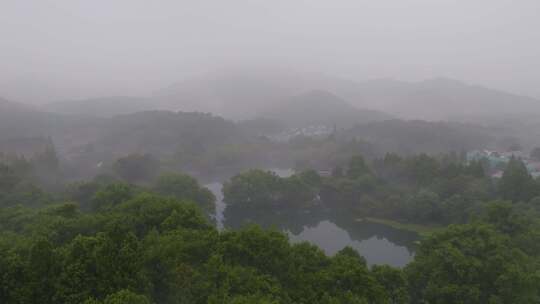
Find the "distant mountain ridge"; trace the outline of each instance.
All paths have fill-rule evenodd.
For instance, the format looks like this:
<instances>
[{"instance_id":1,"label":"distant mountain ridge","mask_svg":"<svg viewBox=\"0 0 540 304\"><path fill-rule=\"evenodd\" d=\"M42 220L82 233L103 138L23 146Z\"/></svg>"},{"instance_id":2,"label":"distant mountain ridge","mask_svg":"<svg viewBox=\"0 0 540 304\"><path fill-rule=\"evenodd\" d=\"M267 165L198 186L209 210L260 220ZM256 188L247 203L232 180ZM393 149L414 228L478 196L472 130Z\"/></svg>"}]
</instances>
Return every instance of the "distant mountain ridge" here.
<instances>
[{"instance_id":1,"label":"distant mountain ridge","mask_svg":"<svg viewBox=\"0 0 540 304\"><path fill-rule=\"evenodd\" d=\"M66 115L48 112L27 105L2 99L0 101L0 141L5 142L27 140L35 138L53 138L55 146L60 150L79 145L89 140L95 136L96 130L101 124L101 119L86 117L78 115Z\"/></svg>"},{"instance_id":2,"label":"distant mountain ridge","mask_svg":"<svg viewBox=\"0 0 540 304\"><path fill-rule=\"evenodd\" d=\"M356 89L345 93L346 98L357 101L356 106L365 106L369 104L372 108L384 111L402 118L411 119L438 120L471 120L477 118L494 118L511 115L529 115L533 112L540 116L540 100L474 85L470 85L453 79L445 78L434 78L418 82L407 82L385 79L375 80L359 83Z\"/></svg>"},{"instance_id":3,"label":"distant mountain ridge","mask_svg":"<svg viewBox=\"0 0 540 304\"><path fill-rule=\"evenodd\" d=\"M44 105L42 109L46 111L63 114L73 114L100 117L110 117L123 114L128 114L136 112L160 109L159 105L153 106L152 100L146 98L122 96L112 96L110 97L106 97L78 100L72 100L56 102Z\"/></svg>"},{"instance_id":4,"label":"distant mountain ridge","mask_svg":"<svg viewBox=\"0 0 540 304\"><path fill-rule=\"evenodd\" d=\"M151 98L171 109L186 111L199 111L215 113L231 119L247 119L252 118L272 108L275 103L299 93L308 89L313 89L317 87L302 87L299 91L298 86L301 81L296 74L283 71L248 71L223 71L186 80L156 91Z\"/></svg>"},{"instance_id":5,"label":"distant mountain ridge","mask_svg":"<svg viewBox=\"0 0 540 304\"><path fill-rule=\"evenodd\" d=\"M207 111L235 119L247 119L269 112L273 106L281 101L311 90L326 91L335 95L357 108L381 111L403 119L446 120L472 121L477 118L496 118L506 115L518 116L535 114L540 116L540 100L502 91L469 84L456 80L442 77L416 82L401 81L392 79L377 79L359 82L315 73L303 73L287 70L235 70L184 81L155 92L153 97L170 107L178 109Z\"/></svg>"},{"instance_id":6,"label":"distant mountain ridge","mask_svg":"<svg viewBox=\"0 0 540 304\"><path fill-rule=\"evenodd\" d=\"M319 90L312 90L302 94L291 97L275 105L273 109L261 115L262 117L282 122L291 127L300 127L312 125L320 125L346 127L350 127L357 124L392 119L393 117L384 113L379 111L359 109L354 107L341 98L327 91Z\"/></svg>"},{"instance_id":7,"label":"distant mountain ridge","mask_svg":"<svg viewBox=\"0 0 540 304\"><path fill-rule=\"evenodd\" d=\"M238 120L252 119L274 111L276 105L283 105L284 100L294 100L294 96L298 96L310 91L325 91L334 95L349 104L363 111L367 109L386 113L401 119L476 121L487 119L513 118L519 120L522 116L540 117L540 100L483 87L468 84L448 78L435 78L417 82L410 82L391 79L378 79L360 82L314 73L304 73L288 70L225 70L185 80L156 91L147 98L129 97L107 97L49 104L42 110L65 114L79 114L106 117L149 110L158 110L211 112L229 119Z\"/></svg>"}]
</instances>

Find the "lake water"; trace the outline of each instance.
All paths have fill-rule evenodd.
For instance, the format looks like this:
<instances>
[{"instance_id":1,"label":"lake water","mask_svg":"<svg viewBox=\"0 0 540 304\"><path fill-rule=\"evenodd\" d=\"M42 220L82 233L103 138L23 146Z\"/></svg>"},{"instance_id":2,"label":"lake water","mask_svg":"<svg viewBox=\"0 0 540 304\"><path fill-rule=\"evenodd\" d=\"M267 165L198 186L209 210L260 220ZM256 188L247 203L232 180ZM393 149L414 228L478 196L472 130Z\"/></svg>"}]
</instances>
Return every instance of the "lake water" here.
<instances>
[{"instance_id":1,"label":"lake water","mask_svg":"<svg viewBox=\"0 0 540 304\"><path fill-rule=\"evenodd\" d=\"M229 209L223 201L222 184L217 182L205 185L216 195L216 213L215 218L218 229L235 229L249 223L256 223L264 227L272 227L286 232L292 242L308 241L322 248L328 255L332 255L347 246L354 248L364 257L369 265L380 264L387 264L397 267L402 267L413 259L415 243L419 238L417 234L401 230L382 224L354 219L345 214L336 214L322 210L312 210L300 213L294 211L278 210L274 212L267 211L256 214L242 210ZM273 169L279 176L288 176L292 174L292 170L279 170Z\"/></svg>"},{"instance_id":2,"label":"lake water","mask_svg":"<svg viewBox=\"0 0 540 304\"><path fill-rule=\"evenodd\" d=\"M354 248L366 259L368 265L381 264L388 264L395 267L403 267L413 259L414 255L413 250L414 242L407 245L395 243L380 234L367 235L361 239L356 239L351 235L349 231L338 226L329 220L323 220L314 227L305 227L299 234L289 233L290 238L293 242L308 241L322 248L328 255L332 255L347 246ZM403 238L406 240L416 239L414 235ZM358 229L362 229L360 223Z\"/></svg>"}]
</instances>

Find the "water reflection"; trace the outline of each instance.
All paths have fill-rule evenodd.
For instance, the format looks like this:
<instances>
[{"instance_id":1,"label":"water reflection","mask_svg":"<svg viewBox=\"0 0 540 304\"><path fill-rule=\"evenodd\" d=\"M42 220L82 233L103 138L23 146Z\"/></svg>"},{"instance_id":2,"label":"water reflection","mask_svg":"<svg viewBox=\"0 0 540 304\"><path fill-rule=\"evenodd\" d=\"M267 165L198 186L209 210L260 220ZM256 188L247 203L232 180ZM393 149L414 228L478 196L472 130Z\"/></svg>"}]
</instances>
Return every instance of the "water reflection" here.
<instances>
[{"instance_id":1,"label":"water reflection","mask_svg":"<svg viewBox=\"0 0 540 304\"><path fill-rule=\"evenodd\" d=\"M402 267L411 261L414 255L412 247L398 245L378 233L364 239L356 239L351 231L345 230L339 227L334 223L328 220L320 221L315 227L307 227L298 235L289 232L290 237L293 242L306 241L312 242L322 248L329 255L333 255L344 247L349 246L355 249L365 258L369 265L378 264L388 264L397 267ZM357 230L362 230L359 226Z\"/></svg>"},{"instance_id":2,"label":"water reflection","mask_svg":"<svg viewBox=\"0 0 540 304\"><path fill-rule=\"evenodd\" d=\"M237 229L250 223L255 223L267 228L275 228L288 233L290 238L293 242L308 241L322 248L328 255L332 255L346 246L351 246L364 256L369 264L387 264L398 267L402 267L412 260L414 253L415 243L418 239L418 234L398 229L382 224L356 219L343 214L335 214L322 208L309 210L305 212L300 212L293 210L273 210L267 209L245 210L247 208L229 207L225 209L223 227L230 229Z\"/></svg>"},{"instance_id":3,"label":"water reflection","mask_svg":"<svg viewBox=\"0 0 540 304\"><path fill-rule=\"evenodd\" d=\"M294 242L309 241L322 248L327 254L332 255L346 246L350 246L354 248L365 257L369 265L378 264L387 264L398 267L402 267L412 260L414 253L415 243L419 238L416 233L401 230L382 224L357 219L347 214L333 212L320 206L305 210L285 209L276 210L260 208L249 208L234 206L227 207L223 201L222 184L217 182L205 185L216 195L216 221L218 229L237 229L250 223L254 223L267 228L273 228L281 230L289 234L290 239ZM292 175L292 170L283 170L275 173L282 176Z\"/></svg>"}]
</instances>

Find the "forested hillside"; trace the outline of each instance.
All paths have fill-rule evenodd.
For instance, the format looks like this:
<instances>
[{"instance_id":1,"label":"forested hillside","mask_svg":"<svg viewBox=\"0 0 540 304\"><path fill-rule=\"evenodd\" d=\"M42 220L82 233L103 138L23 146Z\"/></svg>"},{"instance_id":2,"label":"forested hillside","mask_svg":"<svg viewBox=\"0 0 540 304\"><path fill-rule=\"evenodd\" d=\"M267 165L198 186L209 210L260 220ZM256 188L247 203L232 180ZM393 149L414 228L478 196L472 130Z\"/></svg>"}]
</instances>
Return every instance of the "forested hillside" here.
<instances>
[{"instance_id":1,"label":"forested hillside","mask_svg":"<svg viewBox=\"0 0 540 304\"><path fill-rule=\"evenodd\" d=\"M506 133L500 134L499 129L469 124L441 122L386 120L391 117L377 111L357 110L332 94L320 92L299 96L278 111L268 112L269 117L235 122L211 114L195 112L147 111L108 117L92 117L91 113L83 116L42 112L32 108L7 102L0 114L0 144L2 152L15 155L22 154L29 157L42 151L43 143L52 142L61 161L66 178L87 178L106 171L116 159L132 154L151 154L162 163L173 168L203 173L218 170L234 172L261 164L282 167L323 167L333 165L339 160L360 153L370 157L381 156L388 152L406 153L442 153L450 151L461 151L496 146ZM322 127L324 132L314 137L306 130ZM314 107L309 104L314 102L318 104Z\"/></svg>"}]
</instances>

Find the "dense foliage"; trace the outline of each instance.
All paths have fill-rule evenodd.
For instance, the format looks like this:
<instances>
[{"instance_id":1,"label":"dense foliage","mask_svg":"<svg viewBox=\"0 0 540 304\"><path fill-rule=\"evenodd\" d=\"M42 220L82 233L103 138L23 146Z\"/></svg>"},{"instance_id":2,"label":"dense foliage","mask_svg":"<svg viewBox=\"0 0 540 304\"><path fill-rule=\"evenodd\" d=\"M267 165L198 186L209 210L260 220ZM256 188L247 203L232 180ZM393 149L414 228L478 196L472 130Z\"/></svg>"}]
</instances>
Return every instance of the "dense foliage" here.
<instances>
[{"instance_id":1,"label":"dense foliage","mask_svg":"<svg viewBox=\"0 0 540 304\"><path fill-rule=\"evenodd\" d=\"M113 165L113 169L116 174L121 178L132 183L150 180L156 176L159 170L159 162L150 155L148 154L143 155L135 154L131 154L120 158L115 161Z\"/></svg>"},{"instance_id":2,"label":"dense foliage","mask_svg":"<svg viewBox=\"0 0 540 304\"><path fill-rule=\"evenodd\" d=\"M209 223L193 204L131 188L129 195L105 209L82 213L75 203L54 204L41 209L31 209L20 206L0 209L0 302L5 303L533 303L540 299L539 252L540 237L537 220L525 215L509 203L492 204L482 219L467 225L454 226L422 242L415 260L403 270L384 266L367 267L365 260L349 247L329 258L318 248L307 243L291 244L283 233L251 226L238 230L219 232ZM104 189L93 195L114 198L115 188L107 184Z\"/></svg>"},{"instance_id":3,"label":"dense foliage","mask_svg":"<svg viewBox=\"0 0 540 304\"><path fill-rule=\"evenodd\" d=\"M20 183L33 185L20 160L1 164L0 176L0 303L84 303L88 304L139 303L360 303L536 303L540 300L540 202L537 182L528 174L519 160L512 159L500 180L495 181L488 177L482 162L465 163L454 155L438 157L419 155L404 158L391 154L371 163L357 155L330 176L320 176L316 171L308 170L283 178L271 172L252 170L236 176L224 185L224 201L232 208L265 212L276 208L288 214L295 210L314 210L320 206L360 216L374 215L428 223L457 223L421 241L413 261L402 269L381 265L369 266L356 251L347 247L330 257L310 243L291 243L285 233L252 225L234 230L218 231L207 217L214 209L215 196L189 175L168 173L136 186L109 176L100 176L90 181L74 183L51 195L34 185L32 195Z\"/></svg>"},{"instance_id":4,"label":"dense foliage","mask_svg":"<svg viewBox=\"0 0 540 304\"><path fill-rule=\"evenodd\" d=\"M52 185L56 177L55 170L49 170L50 174L48 183L42 183L40 177L41 173L38 169L35 161L21 157L17 158L12 158L3 162L0 160L0 207L4 207L13 206L19 204L23 204L27 206L41 206L51 202L51 197L37 185L39 184Z\"/></svg>"},{"instance_id":5,"label":"dense foliage","mask_svg":"<svg viewBox=\"0 0 540 304\"><path fill-rule=\"evenodd\" d=\"M274 231L265 231L255 226L236 231L218 233L192 204L146 193L140 193L102 212L83 213L72 203L54 205L38 210L16 207L1 209L0 268L2 269L0 279L0 302L5 303L290 303L312 303L359 302L383 303L388 296L383 286L370 271L361 257L351 249L345 249L334 257L326 257L321 250L307 243L291 245L284 234Z\"/></svg>"},{"instance_id":6,"label":"dense foliage","mask_svg":"<svg viewBox=\"0 0 540 304\"><path fill-rule=\"evenodd\" d=\"M423 154L406 157L401 157L395 154L388 155L369 164L360 156L353 156L345 166L335 168L331 176L321 176L313 170L302 172L286 178L281 178L270 172L252 170L233 177L224 187L224 201L230 205L246 205L291 207L323 205L329 208L355 214L359 217L379 217L424 224L435 224L466 223L484 209L486 202L494 200L506 200L532 207L540 195L540 182L532 178L522 162L518 159L511 159L506 167L501 179L493 179L488 176L486 165L479 161L464 162L458 155L452 154L435 157Z\"/></svg>"},{"instance_id":7,"label":"dense foliage","mask_svg":"<svg viewBox=\"0 0 540 304\"><path fill-rule=\"evenodd\" d=\"M295 175L285 178L281 178L274 173L269 171L257 170L251 170L233 177L230 181L225 183L223 188L224 200L227 204L234 205L240 205L245 208L277 207L284 208L300 208L311 204L316 197L317 175L307 173L300 175Z\"/></svg>"},{"instance_id":8,"label":"dense foliage","mask_svg":"<svg viewBox=\"0 0 540 304\"><path fill-rule=\"evenodd\" d=\"M414 261L405 270L409 280L411 297L415 303L425 301L429 303L537 303L539 299L540 274L538 265L540 253L538 242L540 240L538 214L535 219L516 214L517 210L509 203L494 203L489 205L484 221L458 226L454 226L422 242Z\"/></svg>"}]
</instances>

